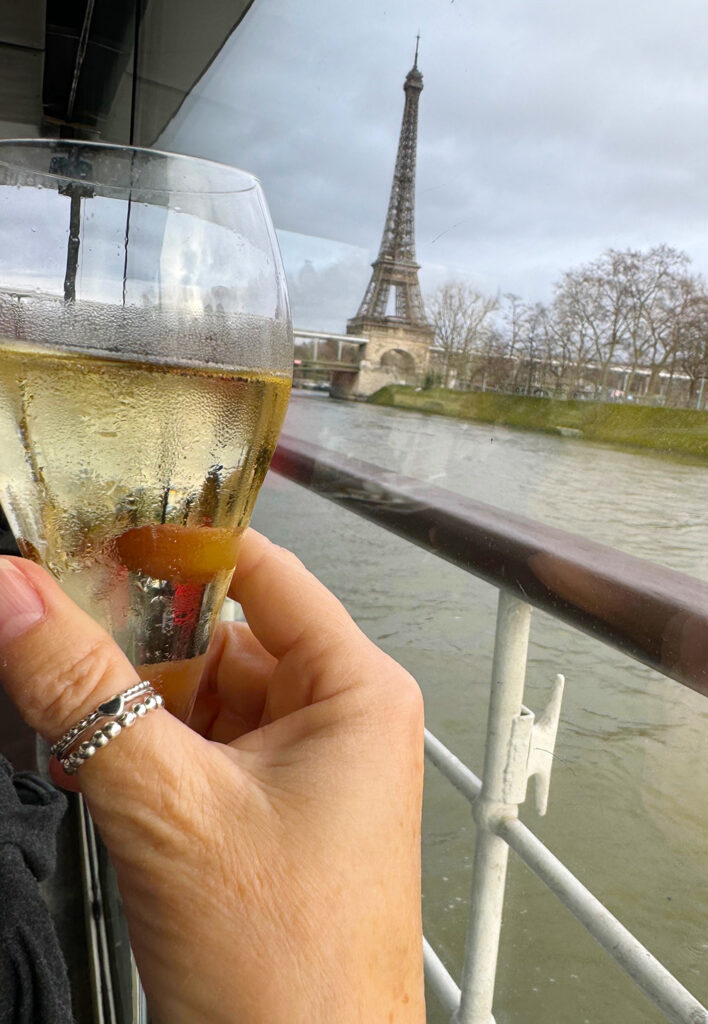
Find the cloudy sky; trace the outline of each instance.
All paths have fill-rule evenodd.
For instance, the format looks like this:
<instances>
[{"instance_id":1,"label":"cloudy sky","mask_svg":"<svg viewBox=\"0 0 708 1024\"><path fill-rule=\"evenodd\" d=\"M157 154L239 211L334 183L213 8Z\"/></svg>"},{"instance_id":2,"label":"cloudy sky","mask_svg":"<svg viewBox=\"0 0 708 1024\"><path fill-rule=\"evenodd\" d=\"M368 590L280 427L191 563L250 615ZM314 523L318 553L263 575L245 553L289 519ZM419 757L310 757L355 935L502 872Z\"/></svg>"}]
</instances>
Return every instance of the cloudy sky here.
<instances>
[{"instance_id":1,"label":"cloudy sky","mask_svg":"<svg viewBox=\"0 0 708 1024\"><path fill-rule=\"evenodd\" d=\"M160 146L241 166L261 177L280 238L290 286L296 327L341 331L359 303L378 248L386 212L403 105L402 82L411 65L417 30L422 34L419 64L425 84L420 106L416 217L417 251L424 294L450 279L466 279L485 292L512 291L529 300L546 300L563 269L593 258L607 247L643 247L664 242L686 250L700 272L708 274L708 4L700 0L421 0L258 0L161 139Z\"/></svg>"}]
</instances>

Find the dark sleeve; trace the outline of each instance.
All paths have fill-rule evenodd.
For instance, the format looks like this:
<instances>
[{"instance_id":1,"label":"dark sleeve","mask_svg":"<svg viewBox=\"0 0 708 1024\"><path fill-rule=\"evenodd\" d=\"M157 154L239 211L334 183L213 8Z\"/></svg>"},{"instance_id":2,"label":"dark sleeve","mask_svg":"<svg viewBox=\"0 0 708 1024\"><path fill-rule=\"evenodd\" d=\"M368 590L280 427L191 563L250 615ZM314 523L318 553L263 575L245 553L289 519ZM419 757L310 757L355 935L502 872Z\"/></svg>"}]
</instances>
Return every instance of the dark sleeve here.
<instances>
[{"instance_id":1,"label":"dark sleeve","mask_svg":"<svg viewBox=\"0 0 708 1024\"><path fill-rule=\"evenodd\" d=\"M49 914L38 883L52 874L55 865L57 828L66 808L66 798L49 783L30 773L15 773L7 761L0 756L0 1024L73 1024L66 968Z\"/></svg>"}]
</instances>

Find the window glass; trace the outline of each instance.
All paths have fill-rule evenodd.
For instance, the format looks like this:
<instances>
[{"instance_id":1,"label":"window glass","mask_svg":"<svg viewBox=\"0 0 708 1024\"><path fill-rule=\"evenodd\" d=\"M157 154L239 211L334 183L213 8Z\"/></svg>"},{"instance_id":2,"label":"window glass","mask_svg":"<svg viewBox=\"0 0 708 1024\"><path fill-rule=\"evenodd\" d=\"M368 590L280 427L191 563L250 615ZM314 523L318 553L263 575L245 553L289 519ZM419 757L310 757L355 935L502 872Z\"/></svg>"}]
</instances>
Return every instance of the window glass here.
<instances>
[{"instance_id":1,"label":"window glass","mask_svg":"<svg viewBox=\"0 0 708 1024\"><path fill-rule=\"evenodd\" d=\"M300 367L285 430L303 439L707 579L708 426L703 419L707 300L702 276L708 268L703 143L694 128L708 93L696 5L594 4L329 3L258 0L157 141L160 146L241 165L263 179L288 273ZM705 825L700 811L708 794L695 769L705 745L705 699L555 620L536 613L532 632L527 702L539 712L557 670L568 676L547 818L523 812L548 843L700 998L708 998L702 960ZM340 595L365 630L415 673L424 689L429 727L481 773L497 591L271 474L256 511L256 525L295 551ZM661 1017L526 870L512 861L495 1008L498 1021L660 1021ZM404 107L403 83L412 67L418 31L423 90L419 105L415 202L415 254L426 317L435 329L435 357L411 374L415 346L392 337L377 349L369 331L364 357L391 387L385 405L332 401L327 395L337 336L368 334L356 319L383 239ZM425 793L424 906L426 933L457 978L462 961L475 833L467 807L431 768ZM381 312L395 327L396 281ZM428 1020L447 1019L431 994Z\"/></svg>"},{"instance_id":2,"label":"window glass","mask_svg":"<svg viewBox=\"0 0 708 1024\"><path fill-rule=\"evenodd\" d=\"M705 43L708 11L692 0L664 4L627 0L586 4L444 0L258 0L233 4L154 1L143 6L98 4L95 29L71 104L72 59L82 27L81 6L48 5L29 3L0 33L0 136L63 134L151 146L241 166L262 179L286 264L295 330L295 386L285 428L289 435L491 506L500 525L525 516L533 538L547 525L648 561L632 570L652 593L654 564L674 570L681 606L665 635L651 618L638 623L641 644L653 644L668 670L692 658L694 684L704 669L708 568L708 239L703 124L708 95ZM567 678L546 818L524 807L522 817L703 1003L707 1003L705 850L708 791L705 697L630 657L546 613L534 612L525 702L539 715L557 671ZM497 601L496 588L271 473L261 493L253 524L293 550L338 594L365 631L417 676L425 696L428 726L481 775ZM645 1024L663 1019L534 877L511 859L494 1017L509 1024L554 1021ZM430 768L426 783L423 856L425 932L456 979L462 964L476 834L467 804ZM558 564L545 578L594 617L622 623L627 610L610 586L584 592L572 566ZM607 551L596 562L611 574L624 562ZM435 1024L448 1019L430 993L428 1019Z\"/></svg>"}]
</instances>

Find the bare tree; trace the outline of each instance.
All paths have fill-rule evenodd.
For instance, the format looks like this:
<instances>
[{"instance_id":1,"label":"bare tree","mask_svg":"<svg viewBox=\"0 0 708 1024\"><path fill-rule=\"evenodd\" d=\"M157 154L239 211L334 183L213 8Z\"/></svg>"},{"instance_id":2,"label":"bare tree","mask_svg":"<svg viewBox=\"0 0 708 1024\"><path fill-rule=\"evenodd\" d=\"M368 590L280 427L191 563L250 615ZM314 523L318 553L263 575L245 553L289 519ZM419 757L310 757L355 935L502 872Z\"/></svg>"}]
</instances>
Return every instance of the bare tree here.
<instances>
[{"instance_id":1,"label":"bare tree","mask_svg":"<svg viewBox=\"0 0 708 1024\"><path fill-rule=\"evenodd\" d=\"M599 389L601 393L606 392L611 365L625 354L630 334L631 289L627 271L627 254L610 249L589 264L566 272L557 287L555 301L564 318L565 328L574 339L577 347L584 349L600 369Z\"/></svg>"},{"instance_id":2,"label":"bare tree","mask_svg":"<svg viewBox=\"0 0 708 1024\"><path fill-rule=\"evenodd\" d=\"M619 370L623 377L622 391L629 393L638 374L643 373L650 396L657 391L663 375L668 375L667 389L676 385L675 373L684 372L690 379L689 391L692 397L700 379L707 375L708 295L704 281L690 271L690 258L680 251L663 244L644 251L608 249L592 262L565 272L557 285L551 305L525 303L518 295L506 294L501 300L483 295L461 283L450 283L438 290L429 305L441 356L443 383L481 381L503 389L526 393L542 392L571 397L593 385L597 397L607 396L613 371Z\"/></svg>"},{"instance_id":3,"label":"bare tree","mask_svg":"<svg viewBox=\"0 0 708 1024\"><path fill-rule=\"evenodd\" d=\"M685 336L691 332L694 303L702 288L697 278L688 274L689 257L665 246L647 254L652 258L649 266L651 285L650 300L642 305L642 319L646 336L643 357L651 372L647 390L648 394L654 394L658 386L660 373L666 369L674 370L678 353L682 349Z\"/></svg>"},{"instance_id":4,"label":"bare tree","mask_svg":"<svg viewBox=\"0 0 708 1024\"><path fill-rule=\"evenodd\" d=\"M473 366L475 354L483 353L492 329L491 317L498 307L498 298L484 295L468 285L460 282L451 282L442 286L425 305L435 332L435 343L441 351L443 385L448 386L454 380L468 380Z\"/></svg>"},{"instance_id":5,"label":"bare tree","mask_svg":"<svg viewBox=\"0 0 708 1024\"><path fill-rule=\"evenodd\" d=\"M629 250L617 254L617 262L625 284L625 362L627 366L625 390L630 392L633 379L639 367L648 367L651 371L647 389L650 394L655 391L660 372L668 365L673 365L675 351L686 306L694 289L694 282L688 272L689 260L686 255L670 247L662 245L643 252Z\"/></svg>"},{"instance_id":6,"label":"bare tree","mask_svg":"<svg viewBox=\"0 0 708 1024\"><path fill-rule=\"evenodd\" d=\"M696 289L685 311L681 336L677 346L676 363L680 371L689 377L689 398L693 404L700 382L708 378L708 295L703 282L699 279L695 279Z\"/></svg>"},{"instance_id":7,"label":"bare tree","mask_svg":"<svg viewBox=\"0 0 708 1024\"><path fill-rule=\"evenodd\" d=\"M566 327L561 309L554 306L547 307L541 303L527 304L514 294L503 295L500 328L504 343L504 384L507 390L519 393L532 393L536 390L546 391L550 388L553 393L564 393L567 389L575 354L571 332Z\"/></svg>"},{"instance_id":8,"label":"bare tree","mask_svg":"<svg viewBox=\"0 0 708 1024\"><path fill-rule=\"evenodd\" d=\"M515 293L505 293L501 300L500 331L503 345L504 365L504 386L511 391L523 390L524 370L528 355L529 331L529 306Z\"/></svg>"},{"instance_id":9,"label":"bare tree","mask_svg":"<svg viewBox=\"0 0 708 1024\"><path fill-rule=\"evenodd\" d=\"M655 392L661 371L673 365L688 309L699 284L689 273L690 259L683 253L664 244L645 251L610 249L589 264L566 272L557 288L554 303L555 319L570 348L576 352L576 365L583 359L599 367L599 392L605 394L613 363L626 366L625 389L629 390L639 367L650 368L649 393Z\"/></svg>"},{"instance_id":10,"label":"bare tree","mask_svg":"<svg viewBox=\"0 0 708 1024\"><path fill-rule=\"evenodd\" d=\"M553 394L564 395L567 389L567 380L569 367L572 361L572 351L555 317L553 308L539 303L529 309L528 317L529 340L533 347L533 364L529 380L546 394L550 387Z\"/></svg>"}]
</instances>

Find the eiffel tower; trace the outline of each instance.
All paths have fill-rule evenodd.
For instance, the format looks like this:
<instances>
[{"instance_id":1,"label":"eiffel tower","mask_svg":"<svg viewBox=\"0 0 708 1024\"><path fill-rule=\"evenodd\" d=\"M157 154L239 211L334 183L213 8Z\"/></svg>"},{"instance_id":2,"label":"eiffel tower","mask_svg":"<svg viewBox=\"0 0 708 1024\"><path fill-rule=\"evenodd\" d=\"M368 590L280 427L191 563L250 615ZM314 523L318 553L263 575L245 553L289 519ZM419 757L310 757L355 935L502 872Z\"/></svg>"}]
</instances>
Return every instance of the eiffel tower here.
<instances>
[{"instance_id":1,"label":"eiffel tower","mask_svg":"<svg viewBox=\"0 0 708 1024\"><path fill-rule=\"evenodd\" d=\"M357 314L347 322L347 334L377 335L377 350L385 343L382 333L395 333L399 341L408 333L416 349L432 342L432 329L426 319L418 277L419 266L415 257L415 233L414 228L417 127L419 98L423 87L423 77L417 66L419 37L416 42L414 65L404 81L405 102L397 155L386 220L378 256L372 265L373 272ZM427 361L427 353L418 352L416 362ZM374 355L368 346L367 359Z\"/></svg>"}]
</instances>

